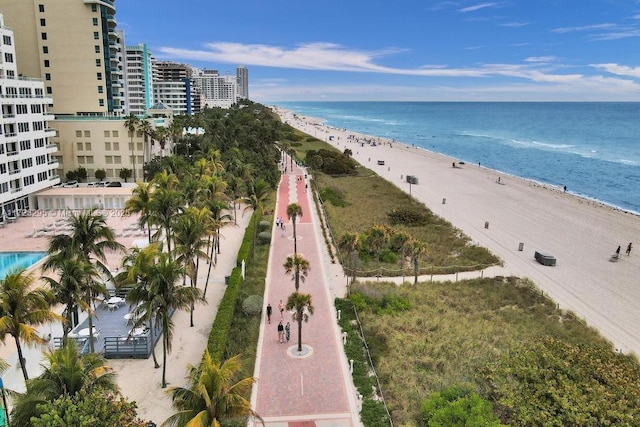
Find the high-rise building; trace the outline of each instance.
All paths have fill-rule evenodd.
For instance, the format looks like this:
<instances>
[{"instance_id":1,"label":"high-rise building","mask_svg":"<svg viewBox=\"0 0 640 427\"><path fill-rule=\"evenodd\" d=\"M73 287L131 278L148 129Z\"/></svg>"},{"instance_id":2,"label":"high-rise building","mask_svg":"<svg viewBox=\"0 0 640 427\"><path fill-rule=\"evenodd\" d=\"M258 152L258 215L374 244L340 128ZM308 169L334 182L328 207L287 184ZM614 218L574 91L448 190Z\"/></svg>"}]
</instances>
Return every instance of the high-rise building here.
<instances>
[{"instance_id":1,"label":"high-rise building","mask_svg":"<svg viewBox=\"0 0 640 427\"><path fill-rule=\"evenodd\" d=\"M6 24L14 30L16 41L16 52L21 59L18 69L19 74L41 78L45 84L45 94L53 97L55 103L52 111L57 115L64 114L99 115L117 115L123 113L124 101L121 42L116 27L114 0L0 0L0 9L4 14Z\"/></svg>"},{"instance_id":2,"label":"high-rise building","mask_svg":"<svg viewBox=\"0 0 640 427\"><path fill-rule=\"evenodd\" d=\"M199 69L194 68L191 79L196 87L198 87L204 98L204 102L206 106L211 107L229 108L237 102L238 92L237 78L233 76L220 76L217 70Z\"/></svg>"},{"instance_id":3,"label":"high-rise building","mask_svg":"<svg viewBox=\"0 0 640 427\"><path fill-rule=\"evenodd\" d=\"M18 216L22 210L35 209L34 193L61 181L54 171L58 165L52 154L58 149L48 139L56 133L47 123L54 118L48 111L53 101L51 97L46 95L43 82L38 79L18 76L17 60L19 56L16 49L13 31L5 26L3 15L0 13L0 106L2 113L0 120L0 222L4 225L5 221Z\"/></svg>"},{"instance_id":4,"label":"high-rise building","mask_svg":"<svg viewBox=\"0 0 640 427\"><path fill-rule=\"evenodd\" d=\"M237 90L237 94L238 98L243 99L249 99L249 82L248 69L243 66L239 66L236 70Z\"/></svg>"},{"instance_id":5,"label":"high-rise building","mask_svg":"<svg viewBox=\"0 0 640 427\"><path fill-rule=\"evenodd\" d=\"M141 43L136 46L127 46L124 64L125 72L124 84L125 90L125 114L132 113L137 116L143 116L154 103L153 96L153 59L151 51L150 52L145 44Z\"/></svg>"}]
</instances>

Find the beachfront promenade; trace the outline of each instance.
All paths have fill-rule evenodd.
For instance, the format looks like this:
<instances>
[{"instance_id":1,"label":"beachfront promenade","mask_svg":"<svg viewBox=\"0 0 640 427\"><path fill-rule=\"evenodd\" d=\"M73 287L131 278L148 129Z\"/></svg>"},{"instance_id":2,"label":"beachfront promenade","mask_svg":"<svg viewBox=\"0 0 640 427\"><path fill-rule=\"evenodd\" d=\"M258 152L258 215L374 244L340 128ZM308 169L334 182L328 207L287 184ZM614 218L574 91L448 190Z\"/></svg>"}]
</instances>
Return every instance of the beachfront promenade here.
<instances>
[{"instance_id":1,"label":"beachfront promenade","mask_svg":"<svg viewBox=\"0 0 640 427\"><path fill-rule=\"evenodd\" d=\"M355 392L342 346L333 303L335 288L344 278L339 265L329 263L318 234L319 230L317 217L310 193L306 191L305 172L294 164L292 172L289 161L287 173L283 174L278 189L277 201L274 216L284 218L285 232L274 225L266 283L263 314L268 303L274 308L270 324L264 316L262 321L254 375L257 380L252 393L252 406L268 426L360 426ZM300 292L311 294L314 311L307 322L302 325L303 353L297 354L298 324L292 320L292 314L285 311L282 317L284 326L290 321L291 329L290 342L279 343L277 327L281 317L278 307L281 299L285 305L290 294L294 292L294 283L283 267L287 257L294 254L293 227L287 216L287 205L298 202L304 214L296 221L297 252L309 262L310 269L305 281L300 283Z\"/></svg>"}]
</instances>

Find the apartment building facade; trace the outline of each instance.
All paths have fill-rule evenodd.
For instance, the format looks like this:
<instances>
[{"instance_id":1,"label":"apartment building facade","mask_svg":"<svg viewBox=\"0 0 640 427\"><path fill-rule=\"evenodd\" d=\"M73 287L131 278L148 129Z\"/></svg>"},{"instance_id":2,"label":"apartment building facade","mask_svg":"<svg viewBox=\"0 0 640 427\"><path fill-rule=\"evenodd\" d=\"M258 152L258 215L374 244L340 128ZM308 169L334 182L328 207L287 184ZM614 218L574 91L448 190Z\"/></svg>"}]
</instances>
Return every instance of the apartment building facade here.
<instances>
[{"instance_id":1,"label":"apartment building facade","mask_svg":"<svg viewBox=\"0 0 640 427\"><path fill-rule=\"evenodd\" d=\"M51 143L50 139L56 132L48 126L55 116L48 112L53 102L52 98L46 95L44 83L39 79L23 77L18 74L17 62L18 56L16 51L13 31L5 26L4 17L0 13L0 107L2 113L0 119L0 221L2 225L20 215L21 211L35 208L35 193L60 182L56 172L58 165L52 154L56 151L56 146Z\"/></svg>"}]
</instances>

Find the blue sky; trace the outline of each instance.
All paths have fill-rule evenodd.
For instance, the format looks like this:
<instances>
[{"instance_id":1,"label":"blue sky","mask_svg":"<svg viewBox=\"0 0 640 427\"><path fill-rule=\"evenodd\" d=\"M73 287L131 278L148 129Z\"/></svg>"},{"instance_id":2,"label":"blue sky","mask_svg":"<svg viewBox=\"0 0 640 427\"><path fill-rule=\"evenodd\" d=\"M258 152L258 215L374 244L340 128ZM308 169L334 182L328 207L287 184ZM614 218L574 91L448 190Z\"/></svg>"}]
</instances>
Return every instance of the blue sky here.
<instances>
[{"instance_id":1,"label":"blue sky","mask_svg":"<svg viewBox=\"0 0 640 427\"><path fill-rule=\"evenodd\" d=\"M234 74L237 64L249 68L251 100L263 103L286 101L366 101L370 100L423 101L640 101L640 0L520 0L502 1L324 0L320 1L248 0L225 2L206 0L118 0L116 18L128 45L146 43L156 58L188 63L196 67L217 69L223 74Z\"/></svg>"}]
</instances>

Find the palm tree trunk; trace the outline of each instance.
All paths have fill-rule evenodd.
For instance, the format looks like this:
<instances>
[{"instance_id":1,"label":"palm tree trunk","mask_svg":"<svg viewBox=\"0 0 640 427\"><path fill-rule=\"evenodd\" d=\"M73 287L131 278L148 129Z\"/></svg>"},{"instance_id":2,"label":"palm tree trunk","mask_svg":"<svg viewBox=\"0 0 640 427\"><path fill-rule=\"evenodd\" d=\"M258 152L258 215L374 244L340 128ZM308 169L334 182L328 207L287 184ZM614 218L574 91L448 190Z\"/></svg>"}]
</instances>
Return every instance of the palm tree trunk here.
<instances>
[{"instance_id":1,"label":"palm tree trunk","mask_svg":"<svg viewBox=\"0 0 640 427\"><path fill-rule=\"evenodd\" d=\"M95 352L93 338L94 338L93 333L93 318L91 314L89 313L88 317L89 331L89 338L90 352L93 353Z\"/></svg>"},{"instance_id":2,"label":"palm tree trunk","mask_svg":"<svg viewBox=\"0 0 640 427\"><path fill-rule=\"evenodd\" d=\"M302 312L298 312L298 352L302 352L302 318L303 314Z\"/></svg>"},{"instance_id":3,"label":"palm tree trunk","mask_svg":"<svg viewBox=\"0 0 640 427\"><path fill-rule=\"evenodd\" d=\"M162 383L162 388L166 388L167 387L166 378L166 369L167 349L167 337L166 330L164 334L163 332L163 362Z\"/></svg>"},{"instance_id":4,"label":"palm tree trunk","mask_svg":"<svg viewBox=\"0 0 640 427\"><path fill-rule=\"evenodd\" d=\"M26 368L26 361L24 357L18 336L14 336L14 338L18 354L19 360L20 365L22 370L25 381L26 382L29 378L28 379L28 374Z\"/></svg>"},{"instance_id":5,"label":"palm tree trunk","mask_svg":"<svg viewBox=\"0 0 640 427\"><path fill-rule=\"evenodd\" d=\"M160 367L159 362L158 364L157 358L155 353L154 332L153 322L150 320L149 324L150 336L150 342L152 354L152 356L154 364L154 368L157 369Z\"/></svg>"},{"instance_id":6,"label":"palm tree trunk","mask_svg":"<svg viewBox=\"0 0 640 427\"><path fill-rule=\"evenodd\" d=\"M295 216L292 221L293 231L294 249L294 256L297 255L297 240L296 229L296 225Z\"/></svg>"}]
</instances>

